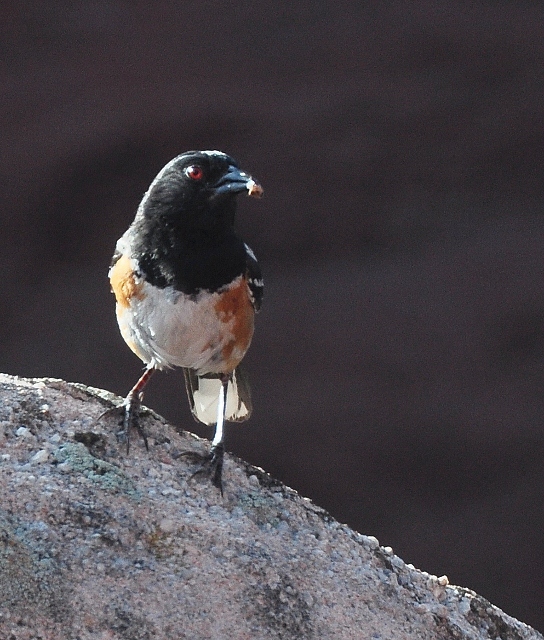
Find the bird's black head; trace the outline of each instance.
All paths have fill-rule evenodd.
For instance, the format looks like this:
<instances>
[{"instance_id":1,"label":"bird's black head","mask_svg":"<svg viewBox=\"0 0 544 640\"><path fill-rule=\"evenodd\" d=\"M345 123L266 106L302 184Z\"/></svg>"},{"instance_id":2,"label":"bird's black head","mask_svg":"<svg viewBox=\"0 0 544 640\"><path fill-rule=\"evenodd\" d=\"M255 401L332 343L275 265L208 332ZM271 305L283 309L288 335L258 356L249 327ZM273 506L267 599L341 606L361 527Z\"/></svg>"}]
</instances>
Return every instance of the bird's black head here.
<instances>
[{"instance_id":1,"label":"bird's black head","mask_svg":"<svg viewBox=\"0 0 544 640\"><path fill-rule=\"evenodd\" d=\"M161 170L145 194L128 234L132 256L136 258L140 269L150 283L161 288L171 286L190 295L203 289L214 291L246 271L247 254L244 242L234 233L234 219L237 195L245 191L251 196L260 197L264 191L248 174L242 171L231 157L219 151L190 151L176 157Z\"/></svg>"},{"instance_id":2,"label":"bird's black head","mask_svg":"<svg viewBox=\"0 0 544 640\"><path fill-rule=\"evenodd\" d=\"M234 225L235 199L239 193L245 192L254 197L261 197L263 189L246 173L241 170L235 160L226 154L218 151L189 151L176 157L161 170L150 186L139 207L138 213L148 219L156 218L162 222L212 232Z\"/></svg>"}]
</instances>

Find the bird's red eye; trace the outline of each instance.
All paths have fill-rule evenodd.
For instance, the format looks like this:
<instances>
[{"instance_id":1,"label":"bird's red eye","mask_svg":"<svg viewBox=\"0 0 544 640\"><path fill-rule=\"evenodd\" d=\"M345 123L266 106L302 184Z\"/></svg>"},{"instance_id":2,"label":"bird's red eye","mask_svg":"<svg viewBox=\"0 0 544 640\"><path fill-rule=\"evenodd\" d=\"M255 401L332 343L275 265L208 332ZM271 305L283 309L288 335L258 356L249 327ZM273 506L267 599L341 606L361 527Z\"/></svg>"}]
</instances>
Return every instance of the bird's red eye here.
<instances>
[{"instance_id":1,"label":"bird's red eye","mask_svg":"<svg viewBox=\"0 0 544 640\"><path fill-rule=\"evenodd\" d=\"M185 174L190 178L197 181L202 179L204 177L204 173L203 169L199 166L195 165L191 165L185 169Z\"/></svg>"}]
</instances>

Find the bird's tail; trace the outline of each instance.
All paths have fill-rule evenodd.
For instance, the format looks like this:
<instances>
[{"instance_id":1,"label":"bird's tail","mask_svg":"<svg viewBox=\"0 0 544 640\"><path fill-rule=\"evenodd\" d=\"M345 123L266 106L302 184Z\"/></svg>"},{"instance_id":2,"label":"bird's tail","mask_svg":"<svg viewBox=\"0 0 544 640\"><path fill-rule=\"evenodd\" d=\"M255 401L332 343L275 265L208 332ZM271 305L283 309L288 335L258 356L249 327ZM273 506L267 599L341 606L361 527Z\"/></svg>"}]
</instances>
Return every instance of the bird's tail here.
<instances>
[{"instance_id":1,"label":"bird's tail","mask_svg":"<svg viewBox=\"0 0 544 640\"><path fill-rule=\"evenodd\" d=\"M212 374L198 375L194 370L184 368L185 383L191 410L195 420L208 425L216 425L219 396L222 385L222 376L218 374ZM238 422L246 420L251 414L252 406L249 382L247 377L241 368L237 367L230 375L227 389L225 413L225 421Z\"/></svg>"}]
</instances>

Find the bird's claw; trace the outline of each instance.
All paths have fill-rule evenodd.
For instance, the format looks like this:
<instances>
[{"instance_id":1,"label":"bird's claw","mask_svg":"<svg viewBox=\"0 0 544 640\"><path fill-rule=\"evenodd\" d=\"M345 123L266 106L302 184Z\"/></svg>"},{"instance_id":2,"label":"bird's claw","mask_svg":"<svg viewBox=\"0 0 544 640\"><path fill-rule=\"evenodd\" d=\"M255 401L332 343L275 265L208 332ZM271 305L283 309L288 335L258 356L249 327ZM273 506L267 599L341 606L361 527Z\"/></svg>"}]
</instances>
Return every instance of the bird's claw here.
<instances>
[{"instance_id":1,"label":"bird's claw","mask_svg":"<svg viewBox=\"0 0 544 640\"><path fill-rule=\"evenodd\" d=\"M220 444L212 446L208 454L201 454L190 451L184 452L180 455L188 457L200 464L199 468L190 475L189 481L199 475L205 475L209 476L213 485L220 490L222 496L223 494L223 489L222 474L224 458L224 446L221 442Z\"/></svg>"},{"instance_id":2,"label":"bird's claw","mask_svg":"<svg viewBox=\"0 0 544 640\"><path fill-rule=\"evenodd\" d=\"M145 444L146 450L149 450L147 435L140 423L140 400L129 395L122 404L112 407L104 412L99 416L98 421L105 419L117 417L118 423L122 428L117 435L125 439L126 443L126 452L129 453L130 443L130 432L132 428L135 428Z\"/></svg>"}]
</instances>

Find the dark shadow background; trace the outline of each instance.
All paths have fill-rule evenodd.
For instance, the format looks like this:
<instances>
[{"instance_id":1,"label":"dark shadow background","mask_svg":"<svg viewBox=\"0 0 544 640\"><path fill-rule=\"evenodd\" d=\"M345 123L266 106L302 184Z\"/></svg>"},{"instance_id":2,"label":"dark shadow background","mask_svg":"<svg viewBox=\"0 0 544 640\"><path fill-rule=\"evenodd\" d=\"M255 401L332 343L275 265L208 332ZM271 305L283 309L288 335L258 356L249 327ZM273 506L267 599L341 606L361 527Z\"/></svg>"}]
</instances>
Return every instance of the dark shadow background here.
<instances>
[{"instance_id":1,"label":"dark shadow background","mask_svg":"<svg viewBox=\"0 0 544 640\"><path fill-rule=\"evenodd\" d=\"M544 562L544 295L543 143L544 139L544 13L540 2L395 2L325 1L283 3L255 0L230 3L209 1L33 0L1 10L0 261L1 274L0 371L27 376L55 376L127 393L142 366L119 337L105 272L116 240L131 221L140 198L157 171L175 155L190 148L218 148L231 154L266 187L263 202L241 200L237 225L262 262L268 290L247 364L253 383L255 417L228 432L228 448L313 499L340 520L394 548L407 562L476 590L512 615L544 630ZM208 436L190 418L180 372L159 376L152 383L145 402L178 424Z\"/></svg>"}]
</instances>

